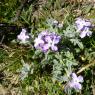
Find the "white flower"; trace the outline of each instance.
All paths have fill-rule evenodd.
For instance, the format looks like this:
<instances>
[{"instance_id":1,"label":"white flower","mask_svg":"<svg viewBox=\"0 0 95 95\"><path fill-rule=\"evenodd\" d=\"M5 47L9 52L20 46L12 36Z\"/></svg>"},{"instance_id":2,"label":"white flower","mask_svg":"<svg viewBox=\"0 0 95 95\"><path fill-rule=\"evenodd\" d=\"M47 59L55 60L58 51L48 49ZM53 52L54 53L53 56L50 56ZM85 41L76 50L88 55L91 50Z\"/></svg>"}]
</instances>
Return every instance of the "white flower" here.
<instances>
[{"instance_id":1,"label":"white flower","mask_svg":"<svg viewBox=\"0 0 95 95\"><path fill-rule=\"evenodd\" d=\"M22 29L21 33L17 36L17 39L21 41L21 43L26 43L27 41L28 38L29 40L29 35L26 35L27 32L26 29Z\"/></svg>"}]
</instances>

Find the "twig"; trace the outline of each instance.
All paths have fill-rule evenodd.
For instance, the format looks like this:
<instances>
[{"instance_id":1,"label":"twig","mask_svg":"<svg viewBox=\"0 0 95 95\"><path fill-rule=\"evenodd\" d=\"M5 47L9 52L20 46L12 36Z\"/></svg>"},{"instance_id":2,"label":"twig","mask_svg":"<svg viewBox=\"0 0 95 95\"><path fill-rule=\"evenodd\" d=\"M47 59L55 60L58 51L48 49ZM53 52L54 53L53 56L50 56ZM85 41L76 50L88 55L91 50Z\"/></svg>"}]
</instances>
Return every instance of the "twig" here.
<instances>
[{"instance_id":1,"label":"twig","mask_svg":"<svg viewBox=\"0 0 95 95\"><path fill-rule=\"evenodd\" d=\"M3 37L1 39L0 43L1 45L5 37L5 35L3 35Z\"/></svg>"},{"instance_id":2,"label":"twig","mask_svg":"<svg viewBox=\"0 0 95 95\"><path fill-rule=\"evenodd\" d=\"M4 44L0 43L0 48L6 49L10 49L11 51L11 48Z\"/></svg>"},{"instance_id":3,"label":"twig","mask_svg":"<svg viewBox=\"0 0 95 95\"><path fill-rule=\"evenodd\" d=\"M80 69L77 73L78 74L82 72L86 69L95 64L95 59L94 61L89 64L88 64Z\"/></svg>"}]
</instances>

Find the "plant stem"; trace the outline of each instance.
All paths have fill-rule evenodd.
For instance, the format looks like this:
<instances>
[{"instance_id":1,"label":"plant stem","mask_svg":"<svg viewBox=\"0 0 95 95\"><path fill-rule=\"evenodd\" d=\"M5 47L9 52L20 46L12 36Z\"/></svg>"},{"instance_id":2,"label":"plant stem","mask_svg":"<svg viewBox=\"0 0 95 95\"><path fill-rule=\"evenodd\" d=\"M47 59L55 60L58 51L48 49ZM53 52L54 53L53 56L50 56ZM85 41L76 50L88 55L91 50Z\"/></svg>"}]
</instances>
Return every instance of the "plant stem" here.
<instances>
[{"instance_id":1,"label":"plant stem","mask_svg":"<svg viewBox=\"0 0 95 95\"><path fill-rule=\"evenodd\" d=\"M95 59L94 61L89 64L88 64L80 69L77 73L78 74L82 72L86 69L95 64Z\"/></svg>"}]
</instances>

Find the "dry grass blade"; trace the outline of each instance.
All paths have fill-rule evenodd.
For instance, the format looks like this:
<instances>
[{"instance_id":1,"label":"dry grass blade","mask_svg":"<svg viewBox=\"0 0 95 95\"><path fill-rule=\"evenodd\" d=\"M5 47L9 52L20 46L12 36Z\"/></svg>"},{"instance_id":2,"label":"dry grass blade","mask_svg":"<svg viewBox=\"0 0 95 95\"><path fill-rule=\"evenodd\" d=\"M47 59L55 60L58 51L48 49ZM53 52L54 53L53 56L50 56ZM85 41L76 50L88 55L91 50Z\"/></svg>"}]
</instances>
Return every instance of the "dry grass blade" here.
<instances>
[{"instance_id":1,"label":"dry grass blade","mask_svg":"<svg viewBox=\"0 0 95 95\"><path fill-rule=\"evenodd\" d=\"M82 72L86 69L95 64L95 59L94 61L89 64L88 64L80 69L77 73L78 74Z\"/></svg>"}]
</instances>

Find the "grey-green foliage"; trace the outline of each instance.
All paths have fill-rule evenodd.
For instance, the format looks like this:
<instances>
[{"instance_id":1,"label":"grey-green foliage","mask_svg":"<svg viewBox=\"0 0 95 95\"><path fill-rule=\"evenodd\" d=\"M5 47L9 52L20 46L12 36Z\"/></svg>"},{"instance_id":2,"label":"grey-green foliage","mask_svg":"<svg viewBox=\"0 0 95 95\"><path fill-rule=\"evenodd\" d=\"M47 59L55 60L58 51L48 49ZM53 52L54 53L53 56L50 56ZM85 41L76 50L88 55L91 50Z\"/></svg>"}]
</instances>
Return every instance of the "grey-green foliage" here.
<instances>
[{"instance_id":1,"label":"grey-green foliage","mask_svg":"<svg viewBox=\"0 0 95 95\"><path fill-rule=\"evenodd\" d=\"M21 80L25 80L23 79L26 78L28 75L29 70L30 72L30 66L26 63L22 65L24 66L22 67L20 76Z\"/></svg>"},{"instance_id":2,"label":"grey-green foliage","mask_svg":"<svg viewBox=\"0 0 95 95\"><path fill-rule=\"evenodd\" d=\"M54 59L53 62L54 62L52 74L53 75L53 79L60 81L63 81L62 74L63 69L63 65L58 62L58 61Z\"/></svg>"},{"instance_id":3,"label":"grey-green foliage","mask_svg":"<svg viewBox=\"0 0 95 95\"><path fill-rule=\"evenodd\" d=\"M62 57L61 53L59 56L59 54L54 56L58 59L54 59L53 62L54 63L52 72L53 76L53 79L57 80L61 82L65 81L63 82L65 82L69 80L70 75L73 71L73 66L77 65L77 62L74 58L74 57L73 53L71 53L68 51L64 51L64 55Z\"/></svg>"},{"instance_id":4,"label":"grey-green foliage","mask_svg":"<svg viewBox=\"0 0 95 95\"><path fill-rule=\"evenodd\" d=\"M67 29L62 31L64 32L63 36L67 38L66 39L70 40L71 44L72 42L75 47L76 45L79 46L80 49L83 49L84 47L80 39L79 38L79 33L76 31L75 26L76 25L70 25L66 28Z\"/></svg>"},{"instance_id":5,"label":"grey-green foliage","mask_svg":"<svg viewBox=\"0 0 95 95\"><path fill-rule=\"evenodd\" d=\"M59 34L59 30L58 32L59 28L61 30L63 28L63 24L56 20L57 19L50 18L52 19L46 19L46 25L48 26L48 30L56 33Z\"/></svg>"},{"instance_id":6,"label":"grey-green foliage","mask_svg":"<svg viewBox=\"0 0 95 95\"><path fill-rule=\"evenodd\" d=\"M78 62L75 60L74 55L72 50L71 52L69 48L68 50L63 49L62 52L55 52L57 53L53 52L53 54L51 51L47 51L49 52L42 54L45 56L41 56L41 53L40 55L38 54L42 52L37 52L38 51L38 50L34 53L37 54L36 53L39 55L37 56L38 55L34 56L36 57L36 56L41 58L40 63L42 65L43 69L47 64L51 66L52 68L52 75L54 80L59 80L57 81L63 82L63 81L65 82L69 80L70 75L73 71L73 66L77 65ZM78 44L79 48L83 49L83 48L82 44L83 45L80 41L79 36L78 38L78 34L75 29L74 25L69 25L71 26L68 26L61 37L63 37L64 40L65 38L71 42L70 44L74 43L72 44L75 46L77 46ZM49 28L50 30L58 33L60 31L56 28L53 28L52 24L53 23L49 24L51 21L50 19L48 22L49 26ZM63 46L64 46L64 44L66 43L62 42ZM66 48L68 48L67 46Z\"/></svg>"}]
</instances>

